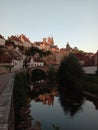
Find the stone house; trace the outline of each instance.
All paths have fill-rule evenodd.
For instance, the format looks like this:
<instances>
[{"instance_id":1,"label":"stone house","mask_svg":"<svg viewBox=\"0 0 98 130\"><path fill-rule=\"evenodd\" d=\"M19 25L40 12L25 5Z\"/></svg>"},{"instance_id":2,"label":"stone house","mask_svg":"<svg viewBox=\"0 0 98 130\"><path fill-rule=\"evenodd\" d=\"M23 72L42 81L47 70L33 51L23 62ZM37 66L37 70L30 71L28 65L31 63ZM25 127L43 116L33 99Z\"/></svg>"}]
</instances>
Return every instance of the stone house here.
<instances>
[{"instance_id":1,"label":"stone house","mask_svg":"<svg viewBox=\"0 0 98 130\"><path fill-rule=\"evenodd\" d=\"M5 52L1 55L0 56L0 70L2 70L2 72L12 72L20 70L23 68L23 60L21 56L22 55L20 55L15 51L9 51L9 50Z\"/></svg>"},{"instance_id":2,"label":"stone house","mask_svg":"<svg viewBox=\"0 0 98 130\"><path fill-rule=\"evenodd\" d=\"M3 36L1 34L0 37L0 46L4 46L5 44L5 40Z\"/></svg>"},{"instance_id":3,"label":"stone house","mask_svg":"<svg viewBox=\"0 0 98 130\"><path fill-rule=\"evenodd\" d=\"M36 58L32 57L30 58L29 67L39 67L37 66L43 67L44 65L44 61L39 59L40 58Z\"/></svg>"},{"instance_id":4,"label":"stone house","mask_svg":"<svg viewBox=\"0 0 98 130\"><path fill-rule=\"evenodd\" d=\"M17 46L23 46L23 44L18 37L19 36L13 36L13 35L7 39L13 42L15 42L13 43Z\"/></svg>"},{"instance_id":5,"label":"stone house","mask_svg":"<svg viewBox=\"0 0 98 130\"><path fill-rule=\"evenodd\" d=\"M98 50L89 60L88 62L85 62L85 66L83 68L85 72L85 73L90 74L96 74L96 73L98 66Z\"/></svg>"},{"instance_id":6,"label":"stone house","mask_svg":"<svg viewBox=\"0 0 98 130\"><path fill-rule=\"evenodd\" d=\"M22 42L24 47L29 48L32 46L31 42L25 35L21 34L19 37L19 40Z\"/></svg>"}]
</instances>

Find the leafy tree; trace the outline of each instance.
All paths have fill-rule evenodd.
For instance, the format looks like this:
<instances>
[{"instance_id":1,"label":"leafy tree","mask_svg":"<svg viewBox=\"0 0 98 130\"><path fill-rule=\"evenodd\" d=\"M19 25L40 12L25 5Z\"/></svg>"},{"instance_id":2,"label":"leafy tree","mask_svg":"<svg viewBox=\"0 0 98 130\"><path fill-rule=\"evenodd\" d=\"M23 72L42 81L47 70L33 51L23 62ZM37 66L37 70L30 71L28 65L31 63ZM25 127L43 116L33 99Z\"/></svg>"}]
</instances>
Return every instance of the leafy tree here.
<instances>
[{"instance_id":1,"label":"leafy tree","mask_svg":"<svg viewBox=\"0 0 98 130\"><path fill-rule=\"evenodd\" d=\"M58 71L58 79L60 84L64 86L75 86L75 87L80 84L80 82L84 73L82 69L82 67L79 61L75 56L74 54L69 54L69 56L66 56L61 62L60 67Z\"/></svg>"}]
</instances>

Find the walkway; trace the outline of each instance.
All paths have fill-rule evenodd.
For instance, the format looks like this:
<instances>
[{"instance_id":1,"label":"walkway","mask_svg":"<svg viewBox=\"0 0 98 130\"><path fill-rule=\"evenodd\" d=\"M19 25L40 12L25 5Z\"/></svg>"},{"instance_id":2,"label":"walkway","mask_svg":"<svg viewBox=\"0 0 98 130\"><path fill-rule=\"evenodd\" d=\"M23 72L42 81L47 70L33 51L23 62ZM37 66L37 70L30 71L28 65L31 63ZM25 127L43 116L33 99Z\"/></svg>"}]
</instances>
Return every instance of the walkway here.
<instances>
[{"instance_id":1,"label":"walkway","mask_svg":"<svg viewBox=\"0 0 98 130\"><path fill-rule=\"evenodd\" d=\"M0 130L8 130L9 128L9 117L10 115L9 116L10 112L12 99L13 90L14 80L14 75L16 74L12 73L10 73L8 74L0 75Z\"/></svg>"}]
</instances>

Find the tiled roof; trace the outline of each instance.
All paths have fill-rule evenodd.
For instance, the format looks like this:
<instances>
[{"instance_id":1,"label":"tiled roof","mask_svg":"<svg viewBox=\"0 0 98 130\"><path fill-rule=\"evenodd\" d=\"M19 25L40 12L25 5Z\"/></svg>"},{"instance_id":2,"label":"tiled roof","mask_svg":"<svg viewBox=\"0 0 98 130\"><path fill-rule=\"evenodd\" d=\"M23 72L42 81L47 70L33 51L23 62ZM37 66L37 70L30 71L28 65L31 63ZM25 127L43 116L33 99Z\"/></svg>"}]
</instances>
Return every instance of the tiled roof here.
<instances>
[{"instance_id":1,"label":"tiled roof","mask_svg":"<svg viewBox=\"0 0 98 130\"><path fill-rule=\"evenodd\" d=\"M13 36L9 37L9 40L19 42L21 43L21 40L16 36L11 35Z\"/></svg>"},{"instance_id":2,"label":"tiled roof","mask_svg":"<svg viewBox=\"0 0 98 130\"><path fill-rule=\"evenodd\" d=\"M19 37L20 42L21 41L21 37L25 42L31 43L32 42L28 39L30 38L28 38L23 34L22 33Z\"/></svg>"}]
</instances>

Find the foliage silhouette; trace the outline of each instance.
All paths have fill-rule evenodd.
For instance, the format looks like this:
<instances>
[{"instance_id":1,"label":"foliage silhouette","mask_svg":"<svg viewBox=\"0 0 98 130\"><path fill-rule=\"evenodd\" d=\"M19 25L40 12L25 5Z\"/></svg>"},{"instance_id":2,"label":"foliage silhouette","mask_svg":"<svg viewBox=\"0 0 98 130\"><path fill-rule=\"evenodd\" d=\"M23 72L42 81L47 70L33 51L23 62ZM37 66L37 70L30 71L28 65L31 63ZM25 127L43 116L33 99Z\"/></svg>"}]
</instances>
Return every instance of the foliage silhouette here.
<instances>
[{"instance_id":1,"label":"foliage silhouette","mask_svg":"<svg viewBox=\"0 0 98 130\"><path fill-rule=\"evenodd\" d=\"M59 96L59 100L62 107L65 113L69 114L71 117L74 117L76 113L80 111L83 103L84 101L84 99L82 93L78 91L77 92L75 91L73 92L68 90L68 89L64 91L63 88L61 92L60 90Z\"/></svg>"},{"instance_id":2,"label":"foliage silhouette","mask_svg":"<svg viewBox=\"0 0 98 130\"><path fill-rule=\"evenodd\" d=\"M68 86L69 87L73 86L76 87L80 85L81 83L81 81L83 77L84 71L83 73L82 67L79 61L75 56L76 55L70 54L68 55L70 56L66 56L61 62L60 67L58 71L58 78L59 82L62 86L66 86L67 87Z\"/></svg>"},{"instance_id":3,"label":"foliage silhouette","mask_svg":"<svg viewBox=\"0 0 98 130\"><path fill-rule=\"evenodd\" d=\"M54 84L57 80L57 72L54 67L55 66L50 66L47 72L47 76L49 81L48 80L49 84Z\"/></svg>"}]
</instances>

